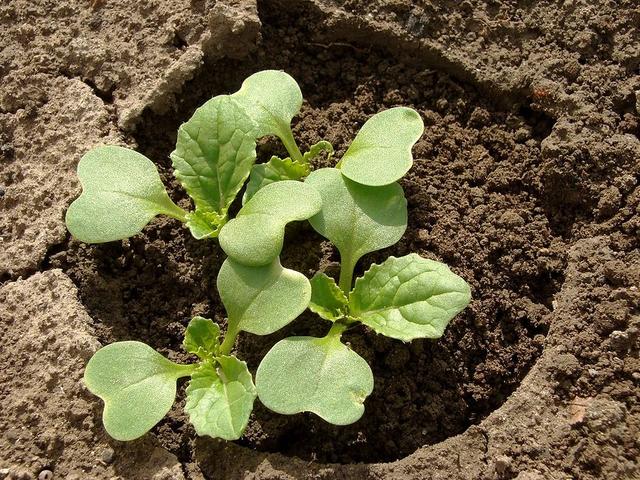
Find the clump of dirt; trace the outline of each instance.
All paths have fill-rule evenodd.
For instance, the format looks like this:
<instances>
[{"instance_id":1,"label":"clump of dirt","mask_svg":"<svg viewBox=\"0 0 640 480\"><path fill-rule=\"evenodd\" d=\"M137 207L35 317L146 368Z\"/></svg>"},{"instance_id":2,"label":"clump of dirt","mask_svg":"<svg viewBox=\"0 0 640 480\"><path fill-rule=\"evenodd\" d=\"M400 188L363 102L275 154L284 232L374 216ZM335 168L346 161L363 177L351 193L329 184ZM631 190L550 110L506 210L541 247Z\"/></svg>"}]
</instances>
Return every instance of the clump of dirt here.
<instances>
[{"instance_id":1,"label":"clump of dirt","mask_svg":"<svg viewBox=\"0 0 640 480\"><path fill-rule=\"evenodd\" d=\"M521 104L508 111L496 110L480 93L444 74L391 59L386 51L347 44L333 45L308 42L313 18L273 17L263 11L263 43L255 53L242 61L209 64L186 89L188 93L172 115L146 115L137 134L140 150L158 164L174 198L186 202L186 197L171 176L168 154L172 150L178 125L189 117L195 107L214 95L235 90L247 75L262 68L284 69L299 81L306 101L294 131L304 148L323 138L332 142L340 156L364 121L375 112L397 105L413 106L424 117L427 130L414 149L415 166L402 182L408 200L410 225L398 245L364 258L358 268L361 274L371 263L412 252L446 262L472 285L474 300L469 308L454 320L441 341L416 341L406 345L361 328L344 336L346 341L371 364L377 382L363 418L353 426L334 427L311 415L279 416L258 405L241 445L317 461L342 463L388 461L402 458L423 445L437 443L481 421L511 394L540 354L548 328L552 297L563 282L565 241L553 232L541 202L540 141L550 133L551 120ZM215 292L215 275L224 256L215 242L197 242L173 220L158 220L137 237L119 244L88 246L73 243L50 258L50 265L62 267L79 286L83 302L98 325L101 341L143 339L175 359L185 359L180 344L185 325L193 314L203 314L223 323L224 311ZM306 225L298 225L289 233L282 264L311 276L318 269L336 274L338 254ZM280 338L294 334L322 335L329 325L307 313L282 332L268 337L242 336L237 350L254 371L268 349ZM193 432L178 409L156 429L162 443L184 460L190 460L189 438ZM278 142L270 138L260 144L259 159L284 152ZM330 165L321 159L316 167Z\"/></svg>"}]
</instances>

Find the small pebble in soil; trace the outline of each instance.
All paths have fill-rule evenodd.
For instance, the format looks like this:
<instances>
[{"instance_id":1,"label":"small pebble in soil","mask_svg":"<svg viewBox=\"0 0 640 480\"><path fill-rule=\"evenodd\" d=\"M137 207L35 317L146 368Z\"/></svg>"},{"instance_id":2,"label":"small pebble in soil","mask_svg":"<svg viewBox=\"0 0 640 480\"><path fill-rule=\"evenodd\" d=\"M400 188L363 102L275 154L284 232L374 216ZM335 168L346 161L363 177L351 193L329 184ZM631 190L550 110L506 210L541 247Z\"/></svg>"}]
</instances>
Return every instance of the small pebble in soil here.
<instances>
[{"instance_id":1,"label":"small pebble in soil","mask_svg":"<svg viewBox=\"0 0 640 480\"><path fill-rule=\"evenodd\" d=\"M38 476L38 480L52 480L53 478L53 472L50 470L42 470Z\"/></svg>"},{"instance_id":2,"label":"small pebble in soil","mask_svg":"<svg viewBox=\"0 0 640 480\"><path fill-rule=\"evenodd\" d=\"M115 451L111 448L107 447L102 451L101 456L101 460L106 464L110 464L113 460Z\"/></svg>"},{"instance_id":3,"label":"small pebble in soil","mask_svg":"<svg viewBox=\"0 0 640 480\"><path fill-rule=\"evenodd\" d=\"M510 467L511 463L511 458L505 455L500 455L495 458L494 463L495 470L498 475L504 475Z\"/></svg>"}]
</instances>

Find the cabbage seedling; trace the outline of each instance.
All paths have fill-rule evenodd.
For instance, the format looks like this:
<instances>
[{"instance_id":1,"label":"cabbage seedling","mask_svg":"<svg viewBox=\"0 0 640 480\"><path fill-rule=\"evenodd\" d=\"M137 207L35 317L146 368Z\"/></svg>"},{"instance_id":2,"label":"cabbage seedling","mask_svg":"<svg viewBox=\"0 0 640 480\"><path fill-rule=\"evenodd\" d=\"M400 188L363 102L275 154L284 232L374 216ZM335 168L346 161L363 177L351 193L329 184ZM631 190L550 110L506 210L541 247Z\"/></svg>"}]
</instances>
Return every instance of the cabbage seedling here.
<instances>
[{"instance_id":1,"label":"cabbage seedling","mask_svg":"<svg viewBox=\"0 0 640 480\"><path fill-rule=\"evenodd\" d=\"M403 190L397 182L412 166L411 147L422 134L423 126L418 114L409 108L394 108L375 115L365 123L336 168L325 168L312 172L305 181L319 192L322 198L322 210L308 220L315 230L334 244L340 253L341 269L338 283L323 273L318 273L311 279L312 293L309 309L333 324L327 335L321 338L302 336L287 338L275 344L263 359L256 373L256 385L260 401L270 409L283 414L313 412L328 422L338 425L352 424L363 415L365 398L372 392L374 383L372 372L366 361L341 341L342 332L358 324L365 324L379 334L407 342L417 338L439 338L452 318L466 307L471 298L469 285L444 264L412 254L397 258L392 256L379 265L374 265L353 283L353 274L356 263L363 255L395 244L403 235L407 225L407 205Z\"/></svg>"},{"instance_id":2,"label":"cabbage seedling","mask_svg":"<svg viewBox=\"0 0 640 480\"><path fill-rule=\"evenodd\" d=\"M222 342L219 326L209 319L194 317L187 327L183 344L186 351L197 356L197 363L183 365L172 362L146 344L135 341L116 342L99 349L90 360L85 371L84 380L89 390L104 401L103 421L106 431L117 440L132 440L145 434L165 416L175 401L177 380L182 377L190 377L186 392L187 399L185 409L198 434L231 440L240 438L248 422L256 395L256 389L246 363L231 355L231 351L240 330L263 336L275 332L296 318L308 305L311 293L310 283L304 275L282 267L277 258L267 266L249 267L227 259L222 266L217 279L217 286L228 315L227 330Z\"/></svg>"}]
</instances>

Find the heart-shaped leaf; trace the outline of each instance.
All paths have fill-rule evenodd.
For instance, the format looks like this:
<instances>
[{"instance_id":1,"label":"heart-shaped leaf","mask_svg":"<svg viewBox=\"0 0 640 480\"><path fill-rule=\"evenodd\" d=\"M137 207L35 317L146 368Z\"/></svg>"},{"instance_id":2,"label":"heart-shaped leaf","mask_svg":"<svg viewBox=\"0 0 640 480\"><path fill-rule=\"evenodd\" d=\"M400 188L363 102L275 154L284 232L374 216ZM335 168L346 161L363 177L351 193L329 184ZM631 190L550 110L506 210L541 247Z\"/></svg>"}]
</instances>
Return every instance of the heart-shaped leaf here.
<instances>
[{"instance_id":1,"label":"heart-shaped leaf","mask_svg":"<svg viewBox=\"0 0 640 480\"><path fill-rule=\"evenodd\" d=\"M396 183L380 187L369 187L354 182L343 176L339 170L330 168L313 171L305 182L316 188L322 198L323 205L321 211L309 220L315 230L333 243L339 250L343 267L352 270L356 263L364 254L393 245L402 237L407 225L407 215L406 202L402 188Z\"/></svg>"},{"instance_id":2,"label":"heart-shaped leaf","mask_svg":"<svg viewBox=\"0 0 640 480\"><path fill-rule=\"evenodd\" d=\"M256 158L255 125L246 113L244 108L229 96L222 95L213 98L197 109L191 118L179 128L176 148L171 154L175 175L191 197L196 207L196 217L190 217L188 225L196 238L214 237L218 234L220 225L226 217L229 206L233 201L249 175Z\"/></svg>"},{"instance_id":3,"label":"heart-shaped leaf","mask_svg":"<svg viewBox=\"0 0 640 480\"><path fill-rule=\"evenodd\" d=\"M344 317L348 306L348 301L345 295L332 278L323 273L317 272L310 281L312 289L311 299L309 305L309 309L323 318L330 321L334 321Z\"/></svg>"},{"instance_id":4,"label":"heart-shaped leaf","mask_svg":"<svg viewBox=\"0 0 640 480\"><path fill-rule=\"evenodd\" d=\"M273 155L268 163L254 165L252 169L243 200L244 203L251 199L256 192L267 185L276 182L286 180L299 180L306 176L310 173L310 167L306 164L286 158L282 159Z\"/></svg>"},{"instance_id":5,"label":"heart-shaped leaf","mask_svg":"<svg viewBox=\"0 0 640 480\"><path fill-rule=\"evenodd\" d=\"M217 285L221 299L226 309L229 321L227 334L241 330L258 335L265 335L275 332L295 319L307 308L311 294L311 287L307 278L299 272L283 268L277 257L270 265L261 267L248 267L229 258L223 264L218 274Z\"/></svg>"},{"instance_id":6,"label":"heart-shaped leaf","mask_svg":"<svg viewBox=\"0 0 640 480\"><path fill-rule=\"evenodd\" d=\"M185 336L183 341L183 345L186 351L196 355L202 360L210 359L218 354L220 346L220 329L218 325L209 319L198 316L192 318L185 332Z\"/></svg>"},{"instance_id":7,"label":"heart-shaped leaf","mask_svg":"<svg viewBox=\"0 0 640 480\"><path fill-rule=\"evenodd\" d=\"M186 391L187 399L185 408L198 435L206 435L227 440L235 440L241 437L248 423L256 395L256 390L246 363L232 356L221 356L217 358L218 368L216 369L209 363L202 364L193 374Z\"/></svg>"},{"instance_id":8,"label":"heart-shaped leaf","mask_svg":"<svg viewBox=\"0 0 640 480\"><path fill-rule=\"evenodd\" d=\"M295 80L283 71L273 70L264 70L256 73L248 77L242 84L241 89L231 96L242 105L249 116L257 125L257 138L267 135L276 135L283 140L290 135L290 124L292 119L300 110L303 98L299 87Z\"/></svg>"},{"instance_id":9,"label":"heart-shaped leaf","mask_svg":"<svg viewBox=\"0 0 640 480\"><path fill-rule=\"evenodd\" d=\"M278 342L263 359L256 373L256 385L261 402L270 409L280 414L293 414L307 411L315 413L326 421L336 425L346 425L357 421L364 412L364 400L373 390L374 381L371 369L363 358L339 341L339 337L332 336L323 338L307 337L291 337Z\"/></svg>"},{"instance_id":10,"label":"heart-shaped leaf","mask_svg":"<svg viewBox=\"0 0 640 480\"><path fill-rule=\"evenodd\" d=\"M133 440L145 434L164 417L174 403L176 392L176 380L181 377L190 375L193 371L193 367L189 365L179 365L170 361L144 343L131 341L109 344L97 351L89 361L84 374L84 381L89 390L104 401L103 423L107 432L114 438L122 441Z\"/></svg>"},{"instance_id":11,"label":"heart-shaped leaf","mask_svg":"<svg viewBox=\"0 0 640 480\"><path fill-rule=\"evenodd\" d=\"M87 243L101 243L128 238L140 232L156 215L163 214L185 221L186 212L173 203L167 193L154 164L144 156L132 150L117 146L101 146L93 149L86 153L79 162L77 171L83 190L82 195L71 204L66 214L66 225L71 234L76 238Z\"/></svg>"},{"instance_id":12,"label":"heart-shaped leaf","mask_svg":"<svg viewBox=\"0 0 640 480\"><path fill-rule=\"evenodd\" d=\"M445 264L423 258L416 254L411 254L400 258L390 257L381 265L373 265L362 277L357 279L349 300L351 315L381 334L396 339L407 341L417 338L440 338L450 320L467 306L471 298L470 287L462 278L452 272Z\"/></svg>"},{"instance_id":13,"label":"heart-shaped leaf","mask_svg":"<svg viewBox=\"0 0 640 480\"><path fill-rule=\"evenodd\" d=\"M411 149L423 133L424 125L420 115L414 110L404 107L396 107L381 112L370 118L361 128L340 162L340 167L344 175L354 181L364 185L377 186L388 185L402 178L411 167L413 162Z\"/></svg>"},{"instance_id":14,"label":"heart-shaped leaf","mask_svg":"<svg viewBox=\"0 0 640 480\"><path fill-rule=\"evenodd\" d=\"M293 221L304 220L316 214L322 206L322 201L319 193L312 187L304 183L295 181L280 181L268 185L261 189L244 205L235 218L225 225L220 233L219 243L227 255L237 261L249 266L262 266L270 264L278 257L282 249L286 224Z\"/></svg>"}]
</instances>

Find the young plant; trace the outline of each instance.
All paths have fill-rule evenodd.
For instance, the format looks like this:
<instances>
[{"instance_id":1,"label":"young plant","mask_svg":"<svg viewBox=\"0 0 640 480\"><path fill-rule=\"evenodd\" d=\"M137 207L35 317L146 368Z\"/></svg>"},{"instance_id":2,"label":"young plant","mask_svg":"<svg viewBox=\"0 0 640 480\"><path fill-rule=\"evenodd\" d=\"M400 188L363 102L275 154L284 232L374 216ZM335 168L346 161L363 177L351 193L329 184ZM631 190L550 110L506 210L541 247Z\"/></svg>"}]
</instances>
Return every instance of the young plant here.
<instances>
[{"instance_id":1,"label":"young plant","mask_svg":"<svg viewBox=\"0 0 640 480\"><path fill-rule=\"evenodd\" d=\"M469 285L444 264L412 254L397 258L392 256L380 265L374 265L353 283L354 267L363 255L395 244L403 235L407 225L407 209L403 189L397 182L412 166L411 149L422 133L423 126L419 115L411 109L395 108L373 116L362 128L336 168L325 168L312 172L305 181L319 192L322 198L322 210L309 220L315 230L333 243L339 251L341 263L339 283L322 273L317 273L311 281L312 295L309 309L333 324L325 337L320 338L304 336L287 338L277 343L263 359L256 373L256 386L261 403L282 415L311 411L332 424L343 425L357 421L364 413L364 400L372 391L374 382L372 373L366 361L341 341L342 332L358 324L365 324L377 333L406 342L419 338L439 338L452 318L466 307L471 298ZM234 252L227 250L228 255L235 258ZM246 260L237 255L238 262Z\"/></svg>"},{"instance_id":2,"label":"young plant","mask_svg":"<svg viewBox=\"0 0 640 480\"><path fill-rule=\"evenodd\" d=\"M267 335L278 330L296 318L308 305L312 288L304 275L282 267L277 257L268 266L248 267L229 259L224 262L217 279L217 286L228 315L226 334L221 342L220 327L209 319L194 317L187 327L183 344L185 350L199 358L194 364L181 365L170 361L147 345L136 341L115 342L98 350L90 360L85 371L84 380L89 390L104 401L103 423L107 432L117 440L132 440L143 435L156 425L169 411L175 400L177 380L182 377L191 377L186 390L187 400L185 409L198 434L231 440L240 438L248 422L256 395L256 389L246 363L230 354L238 333L243 331L259 335Z\"/></svg>"},{"instance_id":3,"label":"young plant","mask_svg":"<svg viewBox=\"0 0 640 480\"><path fill-rule=\"evenodd\" d=\"M299 112L302 102L302 95L296 82L284 72L268 70L249 76L236 94L216 96L197 109L191 118L179 128L175 150L171 154L173 173L191 198L195 207L191 212L178 206L169 198L155 165L143 155L127 148L116 146L98 146L83 156L78 165L78 175L84 192L70 206L66 215L67 228L75 238L88 243L100 243L123 239L138 234L156 215L166 215L184 222L196 239L217 237L228 218L228 209L251 174L245 197L247 201L260 188L278 180L301 179L310 173L309 161L323 150L333 152L331 145L322 140L303 155L294 141L290 125L293 116ZM267 164L256 165L256 140L266 135L279 136L292 158L281 159L274 157Z\"/></svg>"}]
</instances>

